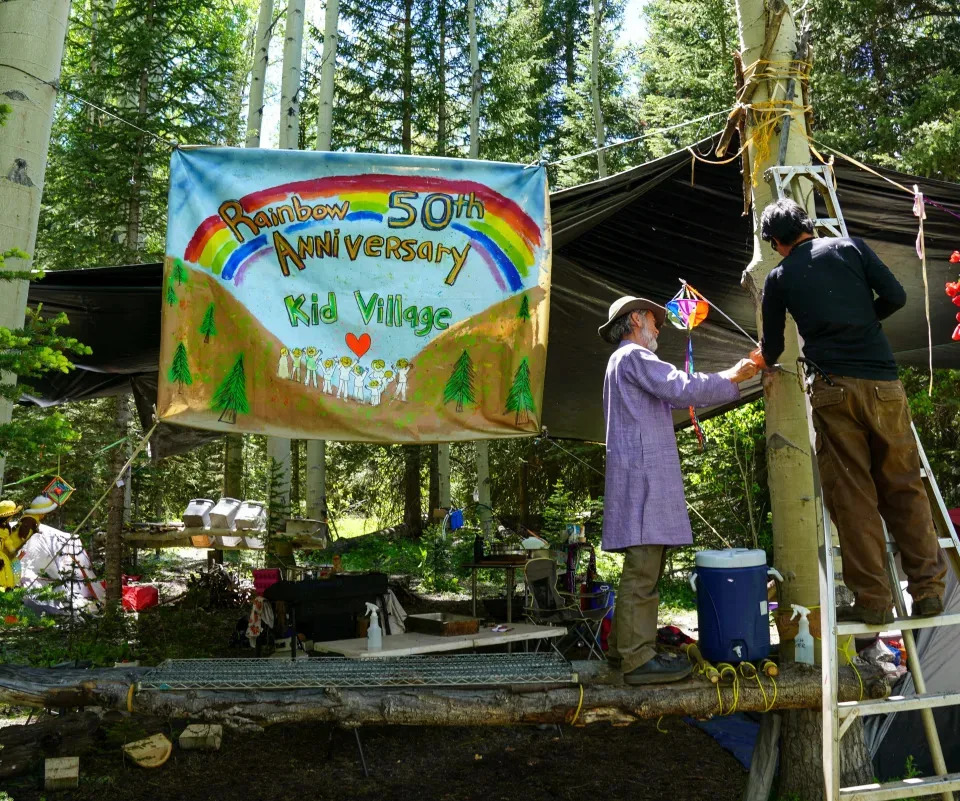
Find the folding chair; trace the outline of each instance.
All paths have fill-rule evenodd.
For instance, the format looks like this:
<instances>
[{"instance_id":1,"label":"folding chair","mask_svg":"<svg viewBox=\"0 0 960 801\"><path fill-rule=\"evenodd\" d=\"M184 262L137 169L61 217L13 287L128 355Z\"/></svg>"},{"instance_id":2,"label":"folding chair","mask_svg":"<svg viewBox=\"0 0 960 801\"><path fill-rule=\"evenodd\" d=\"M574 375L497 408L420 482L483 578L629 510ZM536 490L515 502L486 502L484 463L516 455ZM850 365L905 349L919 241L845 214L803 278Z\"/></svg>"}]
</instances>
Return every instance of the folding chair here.
<instances>
[{"instance_id":1,"label":"folding chair","mask_svg":"<svg viewBox=\"0 0 960 801\"><path fill-rule=\"evenodd\" d=\"M524 577L527 590L527 598L524 611L527 618L536 625L550 625L565 626L568 632L558 643L550 642L562 656L580 641L584 642L592 655L602 660L606 658L601 646L599 637L602 621L608 613L609 590L593 593L572 594L557 590L558 576L556 561L548 558L534 558L527 562L524 569ZM595 601L598 608L581 609L581 604L584 600Z\"/></svg>"}]
</instances>

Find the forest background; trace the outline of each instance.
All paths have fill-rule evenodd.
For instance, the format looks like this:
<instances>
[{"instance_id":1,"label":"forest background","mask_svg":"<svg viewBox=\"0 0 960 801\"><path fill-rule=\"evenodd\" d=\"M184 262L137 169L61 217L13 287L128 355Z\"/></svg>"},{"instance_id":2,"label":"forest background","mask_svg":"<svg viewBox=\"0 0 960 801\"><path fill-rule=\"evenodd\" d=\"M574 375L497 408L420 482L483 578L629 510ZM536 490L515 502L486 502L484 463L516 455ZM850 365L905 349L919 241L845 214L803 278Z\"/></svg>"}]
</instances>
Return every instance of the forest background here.
<instances>
[{"instance_id":1,"label":"forest background","mask_svg":"<svg viewBox=\"0 0 960 801\"><path fill-rule=\"evenodd\" d=\"M159 261L163 256L170 143L243 145L258 4L251 0L88 0L73 4L34 263L44 270ZM730 108L733 97L733 52L738 45L734 0L604 0L600 3L597 95L591 81L591 0L480 0L477 5L481 79L479 158L524 163L579 154L595 146L595 102L600 104L608 143L646 135L639 141L606 151L606 169L612 174L696 141L714 131L716 119L665 134L660 129ZM809 0L813 31L812 99L817 138L861 160L932 178L960 181L960 17L952 0ZM467 157L471 90L466 0L341 0L332 143L335 150ZM0 449L7 459L3 496L28 501L47 481L38 472L60 473L78 489L55 523L69 531L107 487L140 432L127 398L108 398L47 410L20 406L10 426L0 428ZM762 401L704 423L711 443L703 454L689 431L679 435L683 469L698 547L771 546ZM588 514L590 538L599 540L604 446L536 439L495 441L490 446L491 504L504 524L529 526L559 540L564 522ZM438 505L436 448L327 443L327 502L341 522L360 519L368 532L405 521L414 541L428 510ZM225 444L221 439L190 453L155 462L144 456L135 462L129 484L130 516L135 521L178 519L191 497L220 497L223 486ZM930 398L922 375L904 370L915 420L949 507L960 505L960 371L938 371ZM312 149L317 133L323 9L308 2L301 86L300 147ZM265 95L263 146L275 146L286 4L277 2ZM242 497L266 499L271 478L264 437L244 436ZM470 505L476 480L473 445L453 444L453 503ZM597 157L585 157L549 170L552 188L573 185L597 178ZM294 441L292 506L304 513L305 444ZM12 341L0 339L0 368L11 369ZM104 505L89 530L105 525L111 509ZM33 331L49 336L35 319ZM18 370L28 384L30 367Z\"/></svg>"}]
</instances>

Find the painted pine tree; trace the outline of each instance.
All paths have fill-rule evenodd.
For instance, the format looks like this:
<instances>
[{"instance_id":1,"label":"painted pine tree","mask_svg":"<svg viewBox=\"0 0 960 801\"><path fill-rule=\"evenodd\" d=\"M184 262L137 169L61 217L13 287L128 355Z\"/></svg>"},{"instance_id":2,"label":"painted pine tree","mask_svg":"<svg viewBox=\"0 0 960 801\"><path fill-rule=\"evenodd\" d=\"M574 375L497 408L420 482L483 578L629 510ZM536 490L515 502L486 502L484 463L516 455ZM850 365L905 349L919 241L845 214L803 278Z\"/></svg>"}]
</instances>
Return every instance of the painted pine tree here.
<instances>
[{"instance_id":1,"label":"painted pine tree","mask_svg":"<svg viewBox=\"0 0 960 801\"><path fill-rule=\"evenodd\" d=\"M175 280L178 286L187 282L188 276L184 263L181 259L178 258L174 260L174 266L172 276L172 280Z\"/></svg>"},{"instance_id":2,"label":"painted pine tree","mask_svg":"<svg viewBox=\"0 0 960 801\"><path fill-rule=\"evenodd\" d=\"M243 354L239 354L236 359L234 364L227 376L217 389L211 403L211 409L222 412L217 420L235 424L237 413L249 413L249 404L246 393L246 385Z\"/></svg>"},{"instance_id":3,"label":"painted pine tree","mask_svg":"<svg viewBox=\"0 0 960 801\"><path fill-rule=\"evenodd\" d=\"M200 328L200 333L204 334L204 343L209 343L210 337L217 334L214 318L214 303L210 303L205 312Z\"/></svg>"},{"instance_id":4,"label":"painted pine tree","mask_svg":"<svg viewBox=\"0 0 960 801\"><path fill-rule=\"evenodd\" d=\"M519 319L526 321L530 320L529 298L525 293L522 298L522 301L517 315Z\"/></svg>"},{"instance_id":5,"label":"painted pine tree","mask_svg":"<svg viewBox=\"0 0 960 801\"><path fill-rule=\"evenodd\" d=\"M169 305L173 306L177 303L178 299L173 282L171 280L168 284L166 292L166 301Z\"/></svg>"},{"instance_id":6,"label":"painted pine tree","mask_svg":"<svg viewBox=\"0 0 960 801\"><path fill-rule=\"evenodd\" d=\"M190 371L185 344L181 341L177 346L168 375L169 381L179 383L181 390L184 385L188 385L192 384L192 375Z\"/></svg>"},{"instance_id":7,"label":"painted pine tree","mask_svg":"<svg viewBox=\"0 0 960 801\"><path fill-rule=\"evenodd\" d=\"M456 400L456 409L458 413L463 411L465 403L475 403L473 383L474 379L474 369L468 352L464 350L455 365L452 373L445 386L443 403L448 403Z\"/></svg>"},{"instance_id":8,"label":"painted pine tree","mask_svg":"<svg viewBox=\"0 0 960 801\"><path fill-rule=\"evenodd\" d=\"M508 393L506 405L507 411L514 411L516 424L527 423L529 419L529 412L535 411L535 405L530 385L530 375L528 359L524 356L515 374L512 385Z\"/></svg>"}]
</instances>

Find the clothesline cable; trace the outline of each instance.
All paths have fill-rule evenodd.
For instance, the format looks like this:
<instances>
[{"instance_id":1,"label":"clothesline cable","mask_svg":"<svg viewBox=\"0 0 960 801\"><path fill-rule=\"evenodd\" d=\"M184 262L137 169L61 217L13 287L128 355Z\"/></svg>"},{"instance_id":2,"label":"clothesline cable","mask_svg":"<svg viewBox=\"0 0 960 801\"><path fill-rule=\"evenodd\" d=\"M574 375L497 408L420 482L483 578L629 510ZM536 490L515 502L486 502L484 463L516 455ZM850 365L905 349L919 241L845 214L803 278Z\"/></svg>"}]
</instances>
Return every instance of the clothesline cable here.
<instances>
[{"instance_id":1,"label":"clothesline cable","mask_svg":"<svg viewBox=\"0 0 960 801\"><path fill-rule=\"evenodd\" d=\"M125 119L102 107L65 89L56 81L47 81L34 74L15 65L0 62L0 66L15 70L69 97L78 102L109 116L117 121L141 132L172 149L176 149L181 146L178 142L166 139Z\"/></svg>"},{"instance_id":2,"label":"clothesline cable","mask_svg":"<svg viewBox=\"0 0 960 801\"><path fill-rule=\"evenodd\" d=\"M601 471L578 456L562 446L554 439L550 437L544 428L540 438L539 438L557 448L578 462L599 475L605 477L605 473ZM715 536L729 548L733 547L726 538L723 537L696 508L685 499L686 506L691 511L706 525Z\"/></svg>"},{"instance_id":3,"label":"clothesline cable","mask_svg":"<svg viewBox=\"0 0 960 801\"><path fill-rule=\"evenodd\" d=\"M561 158L555 161L549 162L547 166L555 166L612 149L640 141L652 136L678 130L723 115L729 115L733 107L704 115L698 118L662 128L647 131L640 135L579 153ZM527 166L535 166L541 162L536 161Z\"/></svg>"}]
</instances>

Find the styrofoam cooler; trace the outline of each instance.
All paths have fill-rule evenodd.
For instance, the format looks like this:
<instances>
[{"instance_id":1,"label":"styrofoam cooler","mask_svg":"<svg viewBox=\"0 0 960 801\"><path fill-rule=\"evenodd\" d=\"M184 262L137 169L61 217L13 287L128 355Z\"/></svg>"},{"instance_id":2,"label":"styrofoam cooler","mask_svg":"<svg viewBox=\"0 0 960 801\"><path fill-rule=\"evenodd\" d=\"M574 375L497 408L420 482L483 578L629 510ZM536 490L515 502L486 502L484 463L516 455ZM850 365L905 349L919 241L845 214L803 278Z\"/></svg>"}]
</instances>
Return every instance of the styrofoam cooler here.
<instances>
[{"instance_id":1,"label":"styrofoam cooler","mask_svg":"<svg viewBox=\"0 0 960 801\"><path fill-rule=\"evenodd\" d=\"M253 501L243 501L240 506L234 520L235 526L237 530L259 530L265 527L265 510L263 502Z\"/></svg>"},{"instance_id":2,"label":"styrofoam cooler","mask_svg":"<svg viewBox=\"0 0 960 801\"><path fill-rule=\"evenodd\" d=\"M187 508L182 517L185 528L206 528L210 526L210 512L214 506L214 502L209 499L198 498L190 501Z\"/></svg>"},{"instance_id":3,"label":"styrofoam cooler","mask_svg":"<svg viewBox=\"0 0 960 801\"><path fill-rule=\"evenodd\" d=\"M211 528L234 530L234 523L241 504L239 500L227 497L222 497L210 511L209 516Z\"/></svg>"},{"instance_id":4,"label":"styrofoam cooler","mask_svg":"<svg viewBox=\"0 0 960 801\"><path fill-rule=\"evenodd\" d=\"M733 548L721 550L706 550L697 553L695 570L690 577L690 582L697 596L699 635L699 649L705 660L713 662L731 662L754 661L767 657L770 651L769 621L767 602L767 588L768 574L783 579L775 569L767 567L765 551L758 549Z\"/></svg>"}]
</instances>

